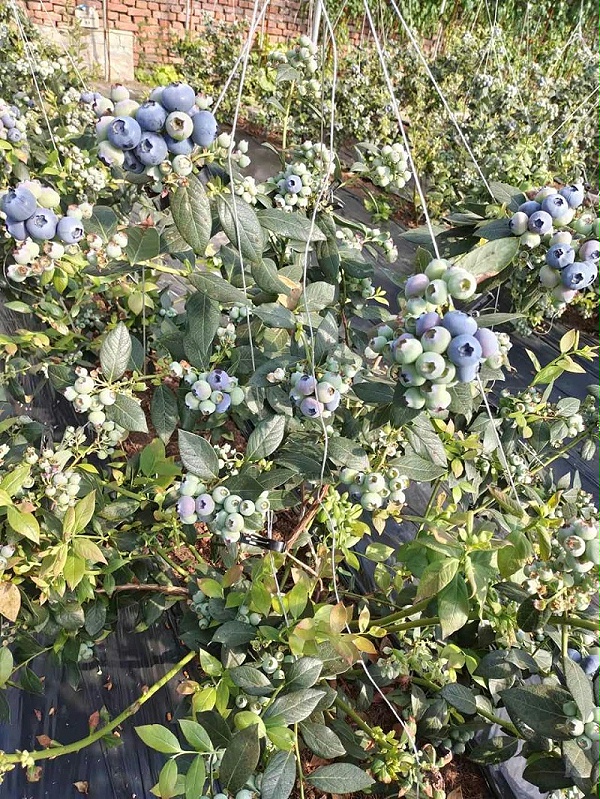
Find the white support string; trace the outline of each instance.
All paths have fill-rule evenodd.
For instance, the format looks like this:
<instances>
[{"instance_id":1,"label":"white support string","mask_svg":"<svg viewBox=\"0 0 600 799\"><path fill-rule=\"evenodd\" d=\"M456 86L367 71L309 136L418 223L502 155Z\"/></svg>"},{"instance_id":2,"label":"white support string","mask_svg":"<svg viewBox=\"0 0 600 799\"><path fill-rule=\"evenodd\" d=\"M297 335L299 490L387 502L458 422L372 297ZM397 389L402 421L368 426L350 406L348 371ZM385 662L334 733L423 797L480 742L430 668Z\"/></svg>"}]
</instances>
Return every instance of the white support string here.
<instances>
[{"instance_id":1,"label":"white support string","mask_svg":"<svg viewBox=\"0 0 600 799\"><path fill-rule=\"evenodd\" d=\"M588 95L561 123L545 140L544 143L545 144L552 139L555 135L571 118L577 114L582 107L584 107L593 96L598 93L600 87L596 86Z\"/></svg>"},{"instance_id":2,"label":"white support string","mask_svg":"<svg viewBox=\"0 0 600 799\"><path fill-rule=\"evenodd\" d=\"M419 59L423 65L426 72L454 126L478 173L484 185L492 198L495 199L490 186L456 117L449 105L426 60L413 33L403 17L395 0L389 0L396 13ZM364 0L365 4L368 0Z\"/></svg>"}]
</instances>

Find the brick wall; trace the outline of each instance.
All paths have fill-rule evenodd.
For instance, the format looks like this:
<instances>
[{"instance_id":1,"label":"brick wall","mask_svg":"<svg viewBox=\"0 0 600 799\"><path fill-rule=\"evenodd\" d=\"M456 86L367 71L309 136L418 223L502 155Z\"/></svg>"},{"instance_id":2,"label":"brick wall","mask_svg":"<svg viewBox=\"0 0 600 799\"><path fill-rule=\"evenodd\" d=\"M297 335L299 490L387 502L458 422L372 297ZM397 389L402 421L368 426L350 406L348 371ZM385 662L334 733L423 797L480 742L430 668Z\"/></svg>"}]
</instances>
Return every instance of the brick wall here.
<instances>
[{"instance_id":1,"label":"brick wall","mask_svg":"<svg viewBox=\"0 0 600 799\"><path fill-rule=\"evenodd\" d=\"M107 0L108 29L131 32L134 36L134 62L136 66L140 63L149 64L163 63L169 60L169 39L173 36L184 36L188 32L192 34L200 30L203 23L203 14L209 13L213 19L231 22L244 19L251 20L255 0ZM308 31L308 13L306 3L301 9L301 0L271 0L260 31L276 41L281 41ZM59 29L72 28L75 23L76 0L22 0L31 21L46 26L55 26ZM101 0L86 0L86 4L96 9L100 28L103 28L103 10Z\"/></svg>"}]
</instances>

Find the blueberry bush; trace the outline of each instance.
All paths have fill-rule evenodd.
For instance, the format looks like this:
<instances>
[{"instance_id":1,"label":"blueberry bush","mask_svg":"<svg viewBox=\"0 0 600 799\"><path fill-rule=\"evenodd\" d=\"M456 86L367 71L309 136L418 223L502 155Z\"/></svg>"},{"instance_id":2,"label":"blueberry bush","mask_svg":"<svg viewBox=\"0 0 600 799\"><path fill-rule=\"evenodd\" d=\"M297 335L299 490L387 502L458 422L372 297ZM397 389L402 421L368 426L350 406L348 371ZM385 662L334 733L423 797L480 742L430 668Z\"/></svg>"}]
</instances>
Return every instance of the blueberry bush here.
<instances>
[{"instance_id":1,"label":"blueberry bush","mask_svg":"<svg viewBox=\"0 0 600 799\"><path fill-rule=\"evenodd\" d=\"M37 121L27 133L29 153L12 157L0 200L6 309L24 323L2 333L0 449L0 688L43 691L34 660L50 648L77 685L79 665L95 659L94 646L115 629L123 598L137 610L137 631L148 629L169 608L187 653L163 678L115 718L106 717L80 742L0 754L0 773L21 767L32 773L47 760L105 741L169 680L176 678L183 705L177 721L135 727L142 742L166 756L152 795L193 799L281 799L313 789L320 794L446 797L443 767L458 757L490 766L523 754L526 780L557 797L596 797L598 753L598 639L592 604L598 590L598 511L575 471L558 478L551 465L573 451L590 460L597 441L597 386L582 401L553 395L554 382L596 356L575 330L564 333L556 359L535 366L529 388L498 389L510 369L511 337L497 328L523 319L520 314L475 309L491 284L509 286L508 269L535 240L557 284L594 273L593 220L578 184L525 199L495 183L494 217L472 213L461 229L419 246L410 276L395 269L398 250L388 234L347 219L335 195L343 175L330 143L300 138L289 117L295 94L282 78L279 121L287 139L278 173L257 182L247 142L220 130L211 88L173 81L137 101L119 84L106 95L64 87L45 98L58 150L35 129L41 108L22 102ZM398 186L410 179L404 148L383 141L358 147L357 173ZM292 48L280 63L310 81L313 53ZM372 266L374 253L385 257L399 297L385 296ZM18 123L19 93L8 78L0 89ZM68 164L66 153L83 152L95 182ZM50 401L66 422L59 428L43 412Z\"/></svg>"}]
</instances>

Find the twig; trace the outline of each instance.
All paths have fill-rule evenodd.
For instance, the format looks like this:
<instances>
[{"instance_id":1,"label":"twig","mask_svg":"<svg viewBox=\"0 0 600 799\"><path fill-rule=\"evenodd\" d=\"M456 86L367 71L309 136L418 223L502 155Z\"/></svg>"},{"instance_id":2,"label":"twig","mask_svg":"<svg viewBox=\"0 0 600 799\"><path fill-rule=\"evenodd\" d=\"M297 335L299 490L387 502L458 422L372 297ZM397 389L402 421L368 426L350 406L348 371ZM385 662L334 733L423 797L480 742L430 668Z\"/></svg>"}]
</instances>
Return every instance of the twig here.
<instances>
[{"instance_id":1,"label":"twig","mask_svg":"<svg viewBox=\"0 0 600 799\"><path fill-rule=\"evenodd\" d=\"M145 584L125 583L117 586L111 590L110 594L128 591L145 591L154 592L172 595L178 595L185 596L189 595L189 590L181 586L163 586L155 584ZM107 594L106 589L97 589L95 593L103 594Z\"/></svg>"},{"instance_id":2,"label":"twig","mask_svg":"<svg viewBox=\"0 0 600 799\"><path fill-rule=\"evenodd\" d=\"M289 550L304 531L313 521L329 489L329 485L326 485L321 488L315 501L309 507L307 511L298 524L292 533L286 544L286 550Z\"/></svg>"}]
</instances>

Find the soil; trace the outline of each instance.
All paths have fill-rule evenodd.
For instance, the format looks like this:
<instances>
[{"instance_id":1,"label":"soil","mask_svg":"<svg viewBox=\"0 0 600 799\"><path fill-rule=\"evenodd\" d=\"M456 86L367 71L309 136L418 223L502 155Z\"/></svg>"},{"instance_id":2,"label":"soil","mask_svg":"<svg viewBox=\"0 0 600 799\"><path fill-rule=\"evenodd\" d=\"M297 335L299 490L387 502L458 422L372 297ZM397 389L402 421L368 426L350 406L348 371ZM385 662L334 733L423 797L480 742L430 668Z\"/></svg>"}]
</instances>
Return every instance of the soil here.
<instances>
[{"instance_id":1,"label":"soil","mask_svg":"<svg viewBox=\"0 0 600 799\"><path fill-rule=\"evenodd\" d=\"M591 317L587 319L581 316L578 312L576 308L568 307L562 316L560 321L568 328L575 328L582 332L597 335L599 328L599 318L598 309L596 309L596 313Z\"/></svg>"}]
</instances>

